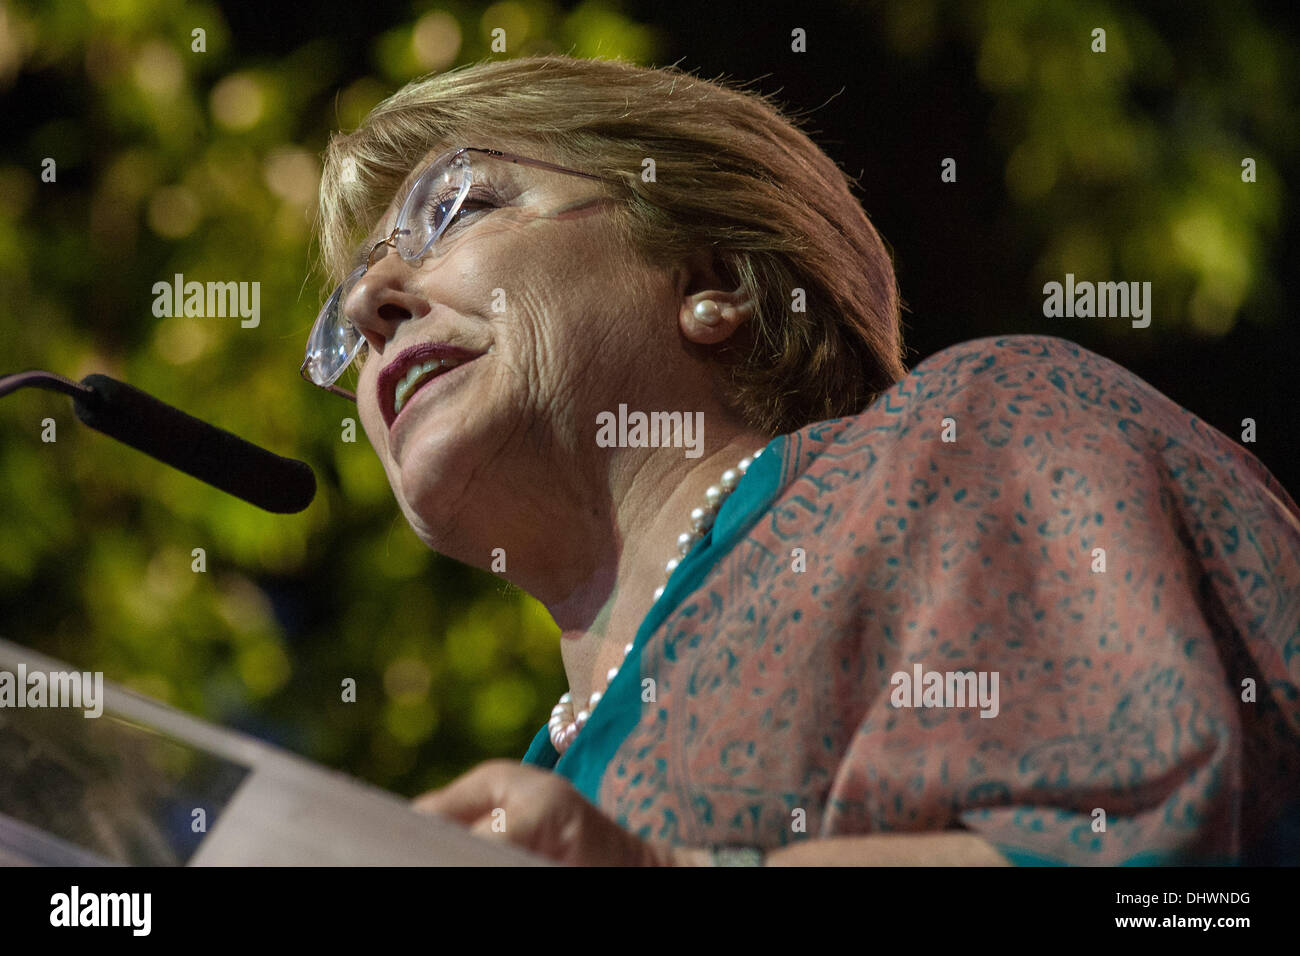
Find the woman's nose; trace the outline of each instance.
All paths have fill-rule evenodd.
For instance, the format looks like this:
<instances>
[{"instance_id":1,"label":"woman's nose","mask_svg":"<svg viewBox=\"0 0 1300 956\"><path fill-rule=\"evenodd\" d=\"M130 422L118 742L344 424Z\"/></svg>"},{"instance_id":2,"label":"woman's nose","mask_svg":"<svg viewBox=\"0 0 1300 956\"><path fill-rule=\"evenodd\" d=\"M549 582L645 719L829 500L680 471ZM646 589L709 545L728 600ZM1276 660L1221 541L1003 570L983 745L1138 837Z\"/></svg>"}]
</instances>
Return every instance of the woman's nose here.
<instances>
[{"instance_id":1,"label":"woman's nose","mask_svg":"<svg viewBox=\"0 0 1300 956\"><path fill-rule=\"evenodd\" d=\"M402 322L428 314L431 308L427 300L412 288L411 282L416 271L396 254L384 255L366 271L353 287L343 304L344 314L366 339L372 351L382 355L385 344L393 338Z\"/></svg>"}]
</instances>

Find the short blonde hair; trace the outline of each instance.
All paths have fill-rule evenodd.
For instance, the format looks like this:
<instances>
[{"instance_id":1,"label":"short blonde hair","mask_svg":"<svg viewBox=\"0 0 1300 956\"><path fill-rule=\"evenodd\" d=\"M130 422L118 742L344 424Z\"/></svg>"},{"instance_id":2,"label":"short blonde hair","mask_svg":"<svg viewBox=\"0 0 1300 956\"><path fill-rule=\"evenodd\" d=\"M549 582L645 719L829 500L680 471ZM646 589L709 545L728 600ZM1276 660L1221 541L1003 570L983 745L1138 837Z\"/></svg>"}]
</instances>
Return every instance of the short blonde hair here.
<instances>
[{"instance_id":1,"label":"short blonde hair","mask_svg":"<svg viewBox=\"0 0 1300 956\"><path fill-rule=\"evenodd\" d=\"M325 155L317 223L322 267L335 283L347 272L360 232L372 229L418 163L437 147L533 143L549 152L543 158L627 184L614 215L632 250L651 266L667 267L711 246L755 302L749 354L728 367L733 403L751 427L775 436L819 420L855 414L904 375L899 294L890 254L850 188L852 182L769 97L691 75L674 67L650 68L619 61L540 56L479 63L412 82L374 108L358 130L333 137ZM654 180L642 175L646 159L654 160Z\"/></svg>"}]
</instances>

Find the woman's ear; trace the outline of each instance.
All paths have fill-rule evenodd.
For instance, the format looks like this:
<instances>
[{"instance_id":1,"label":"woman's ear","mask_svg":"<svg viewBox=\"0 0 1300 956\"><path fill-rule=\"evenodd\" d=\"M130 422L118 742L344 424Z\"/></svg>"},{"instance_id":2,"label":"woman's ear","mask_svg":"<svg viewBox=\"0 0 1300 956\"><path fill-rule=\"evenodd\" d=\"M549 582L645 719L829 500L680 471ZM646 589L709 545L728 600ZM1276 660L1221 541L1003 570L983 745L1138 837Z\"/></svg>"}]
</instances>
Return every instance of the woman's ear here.
<instances>
[{"instance_id":1,"label":"woman's ear","mask_svg":"<svg viewBox=\"0 0 1300 956\"><path fill-rule=\"evenodd\" d=\"M755 304L742 286L737 285L729 270L720 268L712 250L704 250L694 254L681 265L679 272L679 290L681 294L679 313L679 328L688 341L703 345L718 344L730 338L742 324L754 315Z\"/></svg>"}]
</instances>

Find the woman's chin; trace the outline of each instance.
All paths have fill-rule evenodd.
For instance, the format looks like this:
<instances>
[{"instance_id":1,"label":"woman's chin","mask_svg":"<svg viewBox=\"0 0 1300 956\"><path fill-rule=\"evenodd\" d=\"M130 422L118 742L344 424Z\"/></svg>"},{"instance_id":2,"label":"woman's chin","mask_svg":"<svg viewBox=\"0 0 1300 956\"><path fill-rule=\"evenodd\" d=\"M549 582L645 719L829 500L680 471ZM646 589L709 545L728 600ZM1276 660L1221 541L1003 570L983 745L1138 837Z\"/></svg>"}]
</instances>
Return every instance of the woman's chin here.
<instances>
[{"instance_id":1,"label":"woman's chin","mask_svg":"<svg viewBox=\"0 0 1300 956\"><path fill-rule=\"evenodd\" d=\"M468 477L473 471L462 464L453 466L450 462L457 457L448 453L447 447L431 441L426 446L414 448L397 471L397 486L395 490L399 505L417 536L428 546L443 553L450 544L449 535L456 524L459 511L465 505Z\"/></svg>"},{"instance_id":2,"label":"woman's chin","mask_svg":"<svg viewBox=\"0 0 1300 956\"><path fill-rule=\"evenodd\" d=\"M400 505L409 526L417 538L428 548L440 554L451 556L454 550L452 529L455 523L446 514L432 514L425 510L421 510L404 500L399 500Z\"/></svg>"}]
</instances>

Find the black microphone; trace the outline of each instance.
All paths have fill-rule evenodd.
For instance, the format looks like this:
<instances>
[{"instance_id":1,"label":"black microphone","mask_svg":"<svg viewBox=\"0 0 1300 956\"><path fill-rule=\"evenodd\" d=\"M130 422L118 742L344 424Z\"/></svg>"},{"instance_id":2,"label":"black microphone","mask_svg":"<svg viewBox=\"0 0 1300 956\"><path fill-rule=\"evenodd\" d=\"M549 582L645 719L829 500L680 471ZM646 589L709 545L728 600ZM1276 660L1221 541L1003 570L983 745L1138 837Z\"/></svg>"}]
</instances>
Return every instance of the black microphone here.
<instances>
[{"instance_id":1,"label":"black microphone","mask_svg":"<svg viewBox=\"0 0 1300 956\"><path fill-rule=\"evenodd\" d=\"M80 384L48 372L29 372L0 379L0 395L27 385L62 391L72 395L78 420L202 481L272 513L299 513L315 498L316 476L305 462L282 457L168 405L138 389L101 374L88 375Z\"/></svg>"}]
</instances>

